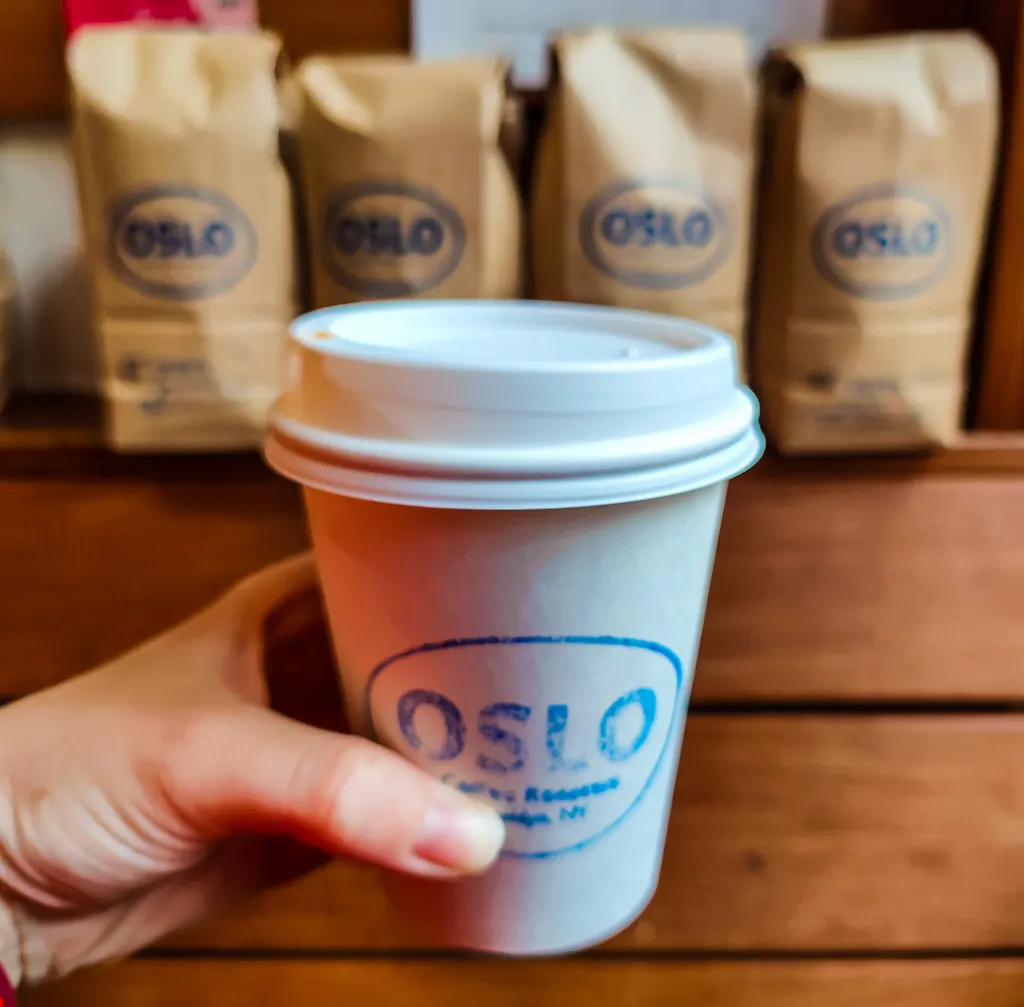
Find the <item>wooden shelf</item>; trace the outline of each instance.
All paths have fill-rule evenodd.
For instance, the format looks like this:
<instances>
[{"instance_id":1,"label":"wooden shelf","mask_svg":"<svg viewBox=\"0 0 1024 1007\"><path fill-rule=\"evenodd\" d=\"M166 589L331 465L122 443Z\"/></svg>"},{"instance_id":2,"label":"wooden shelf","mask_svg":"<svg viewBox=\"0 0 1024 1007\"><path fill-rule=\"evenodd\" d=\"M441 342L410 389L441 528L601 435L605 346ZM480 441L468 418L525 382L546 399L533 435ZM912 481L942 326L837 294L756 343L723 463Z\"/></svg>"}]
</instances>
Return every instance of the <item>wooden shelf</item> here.
<instances>
[{"instance_id":1,"label":"wooden shelf","mask_svg":"<svg viewBox=\"0 0 1024 1007\"><path fill-rule=\"evenodd\" d=\"M121 473L158 471L171 477L174 471L187 470L200 477L209 470L243 469L248 475L258 461L257 453L240 454L203 454L114 455L104 446L102 404L87 396L23 395L14 397L0 418L0 475L52 472L91 470L115 470ZM838 456L782 459L770 451L761 468L781 469L796 474L819 474L826 477L877 475L900 476L928 473L1024 474L1024 432L967 433L957 445L937 452L889 456Z\"/></svg>"},{"instance_id":2,"label":"wooden shelf","mask_svg":"<svg viewBox=\"0 0 1024 1007\"><path fill-rule=\"evenodd\" d=\"M102 405L98 399L85 396L35 395L22 395L14 397L0 417L0 452L74 449L94 450L103 448Z\"/></svg>"},{"instance_id":3,"label":"wooden shelf","mask_svg":"<svg viewBox=\"0 0 1024 1007\"><path fill-rule=\"evenodd\" d=\"M112 475L129 478L200 481L261 477L272 478L257 452L236 453L120 455L112 453L105 446L102 403L97 398L69 395L15 395L0 416L0 478L23 477L101 477Z\"/></svg>"},{"instance_id":4,"label":"wooden shelf","mask_svg":"<svg viewBox=\"0 0 1024 1007\"><path fill-rule=\"evenodd\" d=\"M880 456L865 455L782 458L770 451L762 466L782 467L793 473L820 475L826 477L878 475L892 477L942 473L990 475L1007 474L1024 474L1024 432L968 432L954 445L934 452Z\"/></svg>"}]
</instances>

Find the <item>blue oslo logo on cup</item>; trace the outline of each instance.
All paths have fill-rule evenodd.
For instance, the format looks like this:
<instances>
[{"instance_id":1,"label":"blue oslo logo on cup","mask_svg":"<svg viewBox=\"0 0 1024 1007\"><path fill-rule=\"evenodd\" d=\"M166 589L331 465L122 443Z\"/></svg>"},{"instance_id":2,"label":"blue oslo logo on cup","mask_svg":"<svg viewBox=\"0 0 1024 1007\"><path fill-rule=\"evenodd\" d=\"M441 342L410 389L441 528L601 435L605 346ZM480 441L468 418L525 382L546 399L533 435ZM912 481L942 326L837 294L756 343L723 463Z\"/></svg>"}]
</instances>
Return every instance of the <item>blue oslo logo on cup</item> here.
<instances>
[{"instance_id":1,"label":"blue oslo logo on cup","mask_svg":"<svg viewBox=\"0 0 1024 1007\"><path fill-rule=\"evenodd\" d=\"M258 257L257 232L246 214L228 197L214 189L192 185L157 185L129 194L119 201L112 212L109 253L113 270L128 285L149 296L175 301L202 300L230 291L249 274Z\"/></svg>"},{"instance_id":2,"label":"blue oslo logo on cup","mask_svg":"<svg viewBox=\"0 0 1024 1007\"><path fill-rule=\"evenodd\" d=\"M682 663L672 651L654 642L614 637L537 637L454 640L418 647L385 661L372 674L366 690L367 717L376 737L459 790L496 805L507 825L506 858L546 859L584 849L616 828L638 807L676 741L684 681Z\"/></svg>"},{"instance_id":3,"label":"blue oslo logo on cup","mask_svg":"<svg viewBox=\"0 0 1024 1007\"><path fill-rule=\"evenodd\" d=\"M325 209L323 227L324 268L334 281L357 294L377 298L405 297L428 292L447 280L461 263L466 247L465 225L457 209L433 191L394 181L369 181L348 186L336 192Z\"/></svg>"},{"instance_id":4,"label":"blue oslo logo on cup","mask_svg":"<svg viewBox=\"0 0 1024 1007\"><path fill-rule=\"evenodd\" d=\"M868 300L898 300L916 296L928 290L946 273L954 258L954 237L950 217L942 203L929 193L913 186L884 183L863 189L825 212L815 227L812 239L812 253L816 268L826 281L848 293Z\"/></svg>"},{"instance_id":5,"label":"blue oslo logo on cup","mask_svg":"<svg viewBox=\"0 0 1024 1007\"><path fill-rule=\"evenodd\" d=\"M617 183L603 190L588 203L581 214L579 229L580 246L588 261L602 273L628 286L655 291L677 290L697 284L712 276L727 260L733 247L733 238L726 213L698 188L671 182L631 180Z\"/></svg>"}]
</instances>

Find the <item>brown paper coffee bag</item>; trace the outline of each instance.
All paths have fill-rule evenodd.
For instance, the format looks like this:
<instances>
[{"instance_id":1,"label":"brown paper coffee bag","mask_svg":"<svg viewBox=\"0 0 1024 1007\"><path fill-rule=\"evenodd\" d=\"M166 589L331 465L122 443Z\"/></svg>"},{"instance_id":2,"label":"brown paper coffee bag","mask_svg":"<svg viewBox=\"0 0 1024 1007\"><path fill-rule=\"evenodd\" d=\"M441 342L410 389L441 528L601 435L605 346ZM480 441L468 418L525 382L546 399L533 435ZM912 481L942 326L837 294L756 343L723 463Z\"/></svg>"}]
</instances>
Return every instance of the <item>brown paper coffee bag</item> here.
<instances>
[{"instance_id":1,"label":"brown paper coffee bag","mask_svg":"<svg viewBox=\"0 0 1024 1007\"><path fill-rule=\"evenodd\" d=\"M532 215L532 282L537 298L593 303L650 310L697 319L726 331L736 339L742 357L745 326L755 163L757 105L756 82L746 39L739 31L667 29L631 34L603 30L562 38L556 43L548 118L538 158Z\"/></svg>"},{"instance_id":2,"label":"brown paper coffee bag","mask_svg":"<svg viewBox=\"0 0 1024 1007\"><path fill-rule=\"evenodd\" d=\"M754 357L766 426L780 450L791 453L910 449L951 442L959 430L976 283L985 236L998 135L997 67L982 41L967 33L942 33L796 46L775 53L766 66L768 137L759 252Z\"/></svg>"},{"instance_id":3,"label":"brown paper coffee bag","mask_svg":"<svg viewBox=\"0 0 1024 1007\"><path fill-rule=\"evenodd\" d=\"M397 297L464 298L516 298L521 292L522 216L518 193L502 143L508 139L507 67L500 59L474 59L424 64L398 57L308 58L297 71L303 98L300 135L314 301L318 306Z\"/></svg>"},{"instance_id":4,"label":"brown paper coffee bag","mask_svg":"<svg viewBox=\"0 0 1024 1007\"><path fill-rule=\"evenodd\" d=\"M296 310L291 185L281 162L276 69L281 45L270 35L214 34L188 29L83 28L69 46L69 65L74 91L76 142L87 249L92 273L97 333L102 345L111 444L121 450L235 449L260 445L267 411L278 391L285 332Z\"/></svg>"}]
</instances>

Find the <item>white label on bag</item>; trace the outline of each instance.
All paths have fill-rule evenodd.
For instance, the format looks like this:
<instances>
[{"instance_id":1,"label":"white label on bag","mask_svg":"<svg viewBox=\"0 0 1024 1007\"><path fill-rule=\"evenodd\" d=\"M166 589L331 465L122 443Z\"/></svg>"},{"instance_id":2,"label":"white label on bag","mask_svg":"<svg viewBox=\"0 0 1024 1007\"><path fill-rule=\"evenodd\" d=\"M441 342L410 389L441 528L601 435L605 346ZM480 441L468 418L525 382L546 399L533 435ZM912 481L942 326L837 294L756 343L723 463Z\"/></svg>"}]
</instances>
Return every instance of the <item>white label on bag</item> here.
<instances>
[{"instance_id":1,"label":"white label on bag","mask_svg":"<svg viewBox=\"0 0 1024 1007\"><path fill-rule=\"evenodd\" d=\"M371 675L366 692L367 716L378 739L459 790L492 802L502 814L508 834L504 857L542 859L582 850L615 829L637 808L660 770L674 735L684 683L683 664L672 651L658 643L619 637L518 637L455 640L420 646L385 661Z\"/></svg>"}]
</instances>

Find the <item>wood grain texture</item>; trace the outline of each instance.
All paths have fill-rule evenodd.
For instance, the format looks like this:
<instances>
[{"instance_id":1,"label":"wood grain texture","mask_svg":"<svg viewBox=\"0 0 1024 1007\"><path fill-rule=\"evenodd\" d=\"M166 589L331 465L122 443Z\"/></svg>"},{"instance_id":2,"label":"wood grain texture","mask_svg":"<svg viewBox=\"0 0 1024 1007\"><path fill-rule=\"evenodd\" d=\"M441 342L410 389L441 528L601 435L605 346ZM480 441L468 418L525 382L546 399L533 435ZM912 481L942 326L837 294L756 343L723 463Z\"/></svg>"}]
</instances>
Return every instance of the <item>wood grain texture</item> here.
<instances>
[{"instance_id":1,"label":"wood grain texture","mask_svg":"<svg viewBox=\"0 0 1024 1007\"><path fill-rule=\"evenodd\" d=\"M771 466L739 479L730 490L702 642L694 694L700 700L1014 698L1022 696L1020 657L1024 652L1024 620L1019 619L1019 600L1024 596L1024 530L1019 517L1024 507L1024 480L933 477L835 477Z\"/></svg>"},{"instance_id":2,"label":"wood grain texture","mask_svg":"<svg viewBox=\"0 0 1024 1007\"><path fill-rule=\"evenodd\" d=\"M329 962L216 962L134 961L85 973L63 983L23 993L25 1007L241 1007L259 1004L284 1004L301 1007L331 1003L385 1007L479 1007L518 1007L522 1005L580 1007L609 1002L631 1007L865 1007L1020 1007L1024 968L1020 961L747 963L618 962L580 959L555 962L417 962L341 961Z\"/></svg>"},{"instance_id":3,"label":"wood grain texture","mask_svg":"<svg viewBox=\"0 0 1024 1007\"><path fill-rule=\"evenodd\" d=\"M823 475L811 468L770 463L737 481L730 489L695 684L695 697L700 702L1013 700L1024 697L1019 655L1024 654L1024 621L1019 616L1024 587L1024 480L923 475L888 478L850 474ZM74 477L0 480L0 695L20 695L86 670L166 628L205 604L239 577L306 546L298 492L250 459L140 461L124 472L84 469Z\"/></svg>"},{"instance_id":4,"label":"wood grain texture","mask_svg":"<svg viewBox=\"0 0 1024 1007\"><path fill-rule=\"evenodd\" d=\"M768 716L758 717L695 715L688 727L659 893L640 921L608 947L618 952L816 952L1024 947L1024 716L946 717ZM169 942L174 947L367 950L424 947L430 944L393 921L373 873L367 869L341 863Z\"/></svg>"},{"instance_id":5,"label":"wood grain texture","mask_svg":"<svg viewBox=\"0 0 1024 1007\"><path fill-rule=\"evenodd\" d=\"M4 573L0 596L0 693L18 694L93 667L173 625L213 599L237 579L270 562L304 549L306 540L297 490L284 482L259 472L255 479L159 480L0 482L0 568Z\"/></svg>"}]
</instances>

